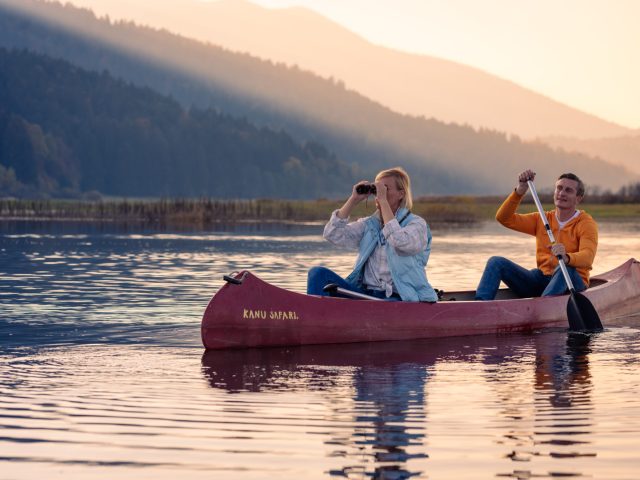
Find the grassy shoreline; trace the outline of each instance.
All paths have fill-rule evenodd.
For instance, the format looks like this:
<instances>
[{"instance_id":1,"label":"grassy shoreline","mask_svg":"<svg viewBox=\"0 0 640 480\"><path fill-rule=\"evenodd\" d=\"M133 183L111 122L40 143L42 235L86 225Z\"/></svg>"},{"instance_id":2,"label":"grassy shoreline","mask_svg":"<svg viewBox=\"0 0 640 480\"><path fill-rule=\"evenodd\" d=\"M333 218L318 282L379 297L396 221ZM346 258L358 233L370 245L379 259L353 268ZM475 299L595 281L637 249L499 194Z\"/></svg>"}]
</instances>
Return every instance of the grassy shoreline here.
<instances>
[{"instance_id":1,"label":"grassy shoreline","mask_svg":"<svg viewBox=\"0 0 640 480\"><path fill-rule=\"evenodd\" d=\"M331 212L342 205L343 200L283 200L269 199L247 200L221 200L202 198L198 199L120 200L92 201L70 200L30 200L0 199L0 220L22 220L112 222L204 227L221 223L248 222L323 222L327 220ZM421 197L414 201L413 212L421 216L431 223L446 224L467 224L493 219L504 197L486 197L456 196L452 197ZM586 210L597 220L640 218L640 203L586 203L579 208ZM365 216L373 211L375 204L373 199L356 207L353 217ZM535 212L535 204L524 201L518 212ZM547 201L544 208L552 208L551 204Z\"/></svg>"}]
</instances>

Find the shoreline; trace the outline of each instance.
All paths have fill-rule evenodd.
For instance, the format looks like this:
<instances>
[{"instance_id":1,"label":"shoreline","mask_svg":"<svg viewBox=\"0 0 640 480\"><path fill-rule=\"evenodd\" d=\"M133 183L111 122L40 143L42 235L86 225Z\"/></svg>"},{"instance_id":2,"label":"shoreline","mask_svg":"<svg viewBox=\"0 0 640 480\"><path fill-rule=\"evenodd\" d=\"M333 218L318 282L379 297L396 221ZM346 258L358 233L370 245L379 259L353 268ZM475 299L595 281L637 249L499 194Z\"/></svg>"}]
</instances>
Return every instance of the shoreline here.
<instances>
[{"instance_id":1,"label":"shoreline","mask_svg":"<svg viewBox=\"0 0 640 480\"><path fill-rule=\"evenodd\" d=\"M7 222L35 221L40 222L68 222L120 224L137 224L143 226L205 227L223 224L289 223L294 224L325 224L333 211L343 205L343 200L280 200L270 199L248 200L218 200L204 198L200 199L123 200L88 201L76 200L30 200L0 199L0 221ZM421 197L415 200L412 211L432 224L469 225L488 220L493 220L496 211L505 198L499 197ZM595 203L586 203L578 208L592 215L596 221L617 220L634 220L640 217L640 203ZM374 211L375 203L371 199L355 208L352 217L357 218L369 215ZM523 202L519 209L520 213L536 212L533 202ZM552 204L543 200L545 209L552 209Z\"/></svg>"}]
</instances>

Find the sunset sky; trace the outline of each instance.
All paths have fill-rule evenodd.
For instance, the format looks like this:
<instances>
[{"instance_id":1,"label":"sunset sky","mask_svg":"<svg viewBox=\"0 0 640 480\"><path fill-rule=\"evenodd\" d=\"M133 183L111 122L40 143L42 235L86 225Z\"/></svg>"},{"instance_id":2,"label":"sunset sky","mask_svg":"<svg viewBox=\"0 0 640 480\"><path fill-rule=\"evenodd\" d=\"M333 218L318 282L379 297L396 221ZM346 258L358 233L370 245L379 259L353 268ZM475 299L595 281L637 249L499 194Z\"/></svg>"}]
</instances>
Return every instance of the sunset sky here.
<instances>
[{"instance_id":1,"label":"sunset sky","mask_svg":"<svg viewBox=\"0 0 640 480\"><path fill-rule=\"evenodd\" d=\"M372 0L251 0L257 4L272 8L303 6L313 10L357 33L373 43L401 50L435 56L473 66L507 79L576 108L631 128L640 128L640 64L637 60L640 43L640 1L634 0L459 0ZM109 13L113 19L127 17L127 0L70 0L75 4L93 8L99 14ZM157 2L169 0L149 0L149 9Z\"/></svg>"}]
</instances>

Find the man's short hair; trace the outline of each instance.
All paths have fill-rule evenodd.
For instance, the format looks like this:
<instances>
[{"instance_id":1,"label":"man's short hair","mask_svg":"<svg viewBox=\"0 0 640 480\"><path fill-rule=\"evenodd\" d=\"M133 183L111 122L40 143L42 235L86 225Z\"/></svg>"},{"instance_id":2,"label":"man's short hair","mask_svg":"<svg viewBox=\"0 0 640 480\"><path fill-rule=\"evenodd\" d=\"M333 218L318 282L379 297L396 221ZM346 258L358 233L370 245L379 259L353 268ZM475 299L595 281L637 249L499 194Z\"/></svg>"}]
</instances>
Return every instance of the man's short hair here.
<instances>
[{"instance_id":1,"label":"man's short hair","mask_svg":"<svg viewBox=\"0 0 640 480\"><path fill-rule=\"evenodd\" d=\"M564 179L568 179L576 181L578 183L577 192L577 196L583 197L585 193L585 186L582 180L576 175L572 173L564 173L559 176L557 180Z\"/></svg>"}]
</instances>

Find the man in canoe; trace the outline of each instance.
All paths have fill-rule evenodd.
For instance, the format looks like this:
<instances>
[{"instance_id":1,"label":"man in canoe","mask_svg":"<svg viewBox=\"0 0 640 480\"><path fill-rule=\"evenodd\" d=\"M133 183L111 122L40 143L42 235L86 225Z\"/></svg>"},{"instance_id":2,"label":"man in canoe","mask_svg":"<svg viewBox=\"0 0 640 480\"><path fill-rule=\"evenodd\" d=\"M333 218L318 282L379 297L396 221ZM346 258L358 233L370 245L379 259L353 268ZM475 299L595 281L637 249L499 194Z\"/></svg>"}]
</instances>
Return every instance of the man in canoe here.
<instances>
[{"instance_id":1,"label":"man in canoe","mask_svg":"<svg viewBox=\"0 0 640 480\"><path fill-rule=\"evenodd\" d=\"M490 300L495 299L501 280L520 297L533 297L565 294L568 289L560 268L557 256L562 256L576 291L585 290L589 284L589 275L596 253L598 238L598 227L593 218L585 212L577 209L578 204L583 200L585 190L583 182L573 173L562 174L556 182L553 196L555 209L545 213L557 243L551 245L543 222L538 213L521 214L515 213L528 188L527 181L535 179L535 172L527 170L519 174L517 186L497 211L496 219L507 228L532 235L536 237L536 254L537 268L528 270L503 257L497 256L491 257L488 261L476 291L476 300Z\"/></svg>"},{"instance_id":2,"label":"man in canoe","mask_svg":"<svg viewBox=\"0 0 640 480\"><path fill-rule=\"evenodd\" d=\"M344 289L388 300L437 302L437 294L427 280L425 269L430 254L431 234L428 226L424 219L410 212L412 205L412 196L409 176L403 168L395 167L378 173L373 184L363 180L352 187L351 195L341 208L333 212L324 230L323 237L335 245L360 251L353 271L345 280L326 267L312 267L308 274L307 293L314 295L328 295L322 288L332 283ZM354 207L370 196L375 195L376 212L371 216L349 223L349 217Z\"/></svg>"}]
</instances>

